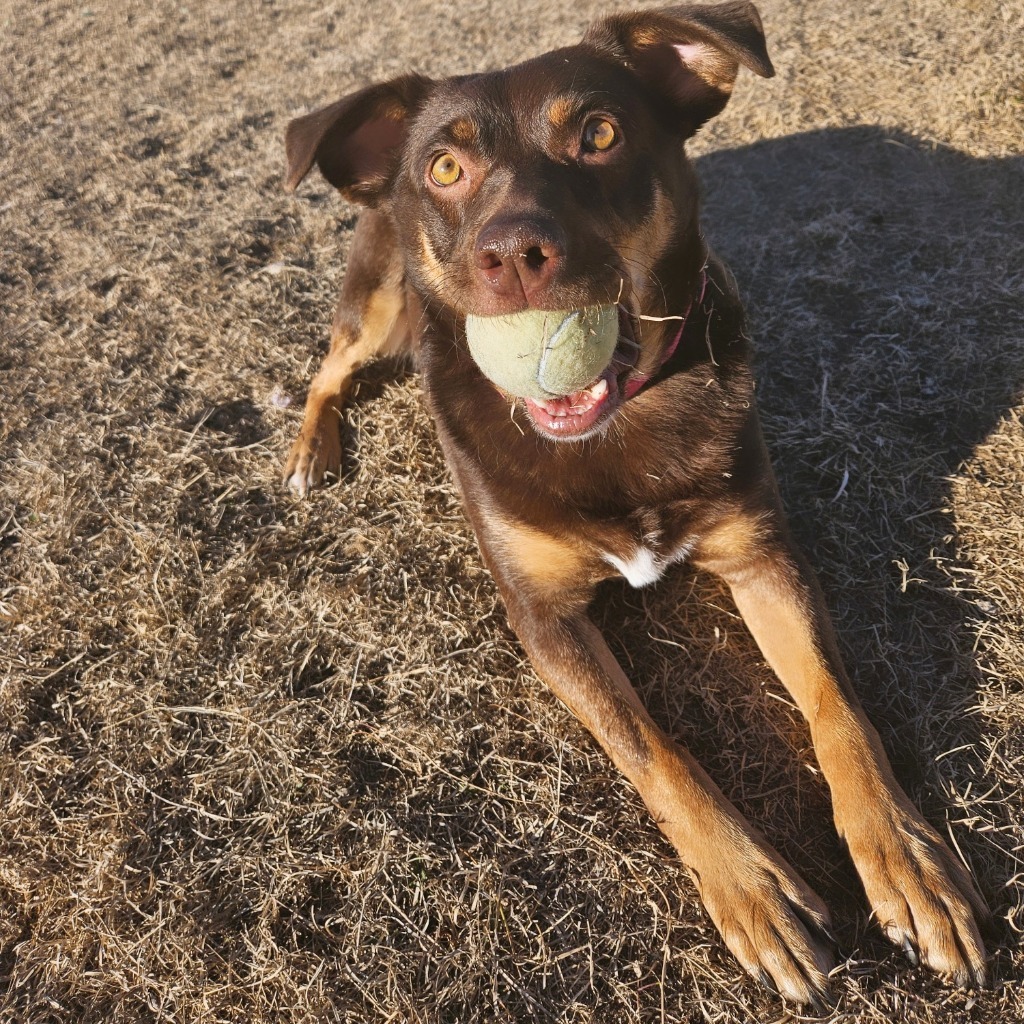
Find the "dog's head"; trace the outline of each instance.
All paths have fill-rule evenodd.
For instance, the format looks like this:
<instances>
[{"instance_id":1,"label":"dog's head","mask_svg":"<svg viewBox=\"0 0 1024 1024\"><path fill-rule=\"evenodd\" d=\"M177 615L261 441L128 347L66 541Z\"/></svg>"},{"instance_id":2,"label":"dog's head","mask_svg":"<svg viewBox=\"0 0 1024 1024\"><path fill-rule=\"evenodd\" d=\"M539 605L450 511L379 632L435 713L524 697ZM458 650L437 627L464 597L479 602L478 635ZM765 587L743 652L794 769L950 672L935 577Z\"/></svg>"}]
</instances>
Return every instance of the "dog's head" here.
<instances>
[{"instance_id":1,"label":"dog's head","mask_svg":"<svg viewBox=\"0 0 1024 1024\"><path fill-rule=\"evenodd\" d=\"M579 437L588 434L614 410L621 376L658 358L658 351L636 352L635 313L684 313L665 307L667 288L659 275L669 254L686 252L684 271L693 285L704 257L698 239L696 183L682 147L686 139L727 104L740 64L765 77L773 74L756 8L741 0L715 6L680 6L612 16L594 24L578 45L554 51L505 70L438 81L410 75L375 85L292 122L286 131L287 187L293 190L316 162L326 179L352 201L388 210L401 236L408 279L421 295L461 316L510 314L529 308L561 310L619 302L622 308L623 344L604 375L600 402L584 401L586 416L569 415L580 403L544 411L544 403L527 403L535 427L551 437ZM650 330L650 346L664 345L664 331Z\"/></svg>"}]
</instances>

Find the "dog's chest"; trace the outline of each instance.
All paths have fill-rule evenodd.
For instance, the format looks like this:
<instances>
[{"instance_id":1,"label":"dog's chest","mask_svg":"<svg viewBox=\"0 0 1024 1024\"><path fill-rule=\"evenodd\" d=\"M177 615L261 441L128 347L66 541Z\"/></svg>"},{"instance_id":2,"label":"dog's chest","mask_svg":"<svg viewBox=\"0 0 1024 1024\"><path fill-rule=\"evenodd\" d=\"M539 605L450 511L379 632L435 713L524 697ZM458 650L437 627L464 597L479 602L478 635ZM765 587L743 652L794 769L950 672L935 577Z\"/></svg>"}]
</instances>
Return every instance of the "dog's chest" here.
<instances>
[{"instance_id":1,"label":"dog's chest","mask_svg":"<svg viewBox=\"0 0 1024 1024\"><path fill-rule=\"evenodd\" d=\"M667 541L659 531L642 534L639 538L615 538L615 542L601 547L601 558L613 567L635 588L641 588L657 582L671 565L684 561L694 549L697 538L685 536Z\"/></svg>"}]
</instances>

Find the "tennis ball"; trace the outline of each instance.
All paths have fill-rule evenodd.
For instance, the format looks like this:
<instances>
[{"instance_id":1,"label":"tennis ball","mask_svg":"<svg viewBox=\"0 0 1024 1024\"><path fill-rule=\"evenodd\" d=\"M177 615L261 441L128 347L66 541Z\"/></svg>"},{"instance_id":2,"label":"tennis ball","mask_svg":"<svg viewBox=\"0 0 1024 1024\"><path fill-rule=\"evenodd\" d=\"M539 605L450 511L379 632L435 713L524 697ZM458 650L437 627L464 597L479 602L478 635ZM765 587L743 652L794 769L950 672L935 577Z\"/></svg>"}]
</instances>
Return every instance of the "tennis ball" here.
<instances>
[{"instance_id":1,"label":"tennis ball","mask_svg":"<svg viewBox=\"0 0 1024 1024\"><path fill-rule=\"evenodd\" d=\"M619 337L618 308L614 305L599 305L577 310L558 311L529 309L517 314L486 317L467 315L466 332L470 352L482 372L503 390L517 396L544 400L570 395L592 384L609 364Z\"/></svg>"}]
</instances>

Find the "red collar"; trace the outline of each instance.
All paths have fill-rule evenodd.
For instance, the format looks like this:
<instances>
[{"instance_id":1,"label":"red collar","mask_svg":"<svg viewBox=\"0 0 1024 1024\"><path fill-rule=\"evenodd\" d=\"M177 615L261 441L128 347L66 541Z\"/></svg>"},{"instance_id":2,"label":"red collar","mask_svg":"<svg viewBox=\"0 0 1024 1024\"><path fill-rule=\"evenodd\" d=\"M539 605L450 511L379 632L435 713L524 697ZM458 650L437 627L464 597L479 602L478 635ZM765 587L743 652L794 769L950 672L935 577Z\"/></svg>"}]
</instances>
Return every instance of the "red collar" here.
<instances>
[{"instance_id":1,"label":"red collar","mask_svg":"<svg viewBox=\"0 0 1024 1024\"><path fill-rule=\"evenodd\" d=\"M642 390L659 371L667 364L674 354L680 342L695 301L699 303L703 303L708 281L706 268L702 268L700 279L700 291L696 300L692 299L682 317L682 321L673 339L664 352L658 366L654 372L649 374L639 374L627 380L624 387L624 399L629 400Z\"/></svg>"}]
</instances>

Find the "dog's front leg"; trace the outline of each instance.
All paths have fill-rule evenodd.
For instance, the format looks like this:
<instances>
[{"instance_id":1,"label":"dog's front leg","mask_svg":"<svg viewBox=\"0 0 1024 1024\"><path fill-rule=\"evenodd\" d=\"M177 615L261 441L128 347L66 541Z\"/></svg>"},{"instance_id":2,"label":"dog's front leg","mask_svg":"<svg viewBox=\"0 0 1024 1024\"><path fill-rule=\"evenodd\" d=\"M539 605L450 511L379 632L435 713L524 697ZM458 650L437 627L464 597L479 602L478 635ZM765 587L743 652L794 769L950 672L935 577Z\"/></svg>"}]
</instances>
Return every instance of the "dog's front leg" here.
<instances>
[{"instance_id":1,"label":"dog's front leg","mask_svg":"<svg viewBox=\"0 0 1024 1024\"><path fill-rule=\"evenodd\" d=\"M413 339L407 319L404 275L393 225L387 216L373 209L362 212L355 233L341 295L333 323L330 350L311 385L307 399L302 427L285 463L281 480L295 493L303 497L310 488L319 485L327 474L338 474L341 461L340 414L355 372L368 361L379 355L404 355L412 351Z\"/></svg>"},{"instance_id":2,"label":"dog's front leg","mask_svg":"<svg viewBox=\"0 0 1024 1024\"><path fill-rule=\"evenodd\" d=\"M669 738L651 719L600 633L585 614L592 588L572 546L529 530L500 530L474 516L484 553L501 590L511 621L536 671L591 732L619 769L631 780L693 878L708 911L727 944L748 972L796 1003L821 1005L832 963L828 911L820 899L741 816L689 754Z\"/></svg>"},{"instance_id":3,"label":"dog's front leg","mask_svg":"<svg viewBox=\"0 0 1024 1024\"><path fill-rule=\"evenodd\" d=\"M789 540L780 512L773 508L756 515L741 512L710 531L695 554L695 561L722 576L730 587L739 610L767 660L808 720L817 757L831 790L837 829L846 842L876 918L890 939L934 969L953 978L958 984L986 983L985 953L978 926L989 914L968 873L910 801L894 777L878 735L866 717L845 675L819 586L803 558Z\"/></svg>"},{"instance_id":4,"label":"dog's front leg","mask_svg":"<svg viewBox=\"0 0 1024 1024\"><path fill-rule=\"evenodd\" d=\"M545 608L532 605L519 593L510 603L513 624L538 674L583 723L637 789L661 829L674 846L696 884L707 909L730 949L748 972L798 1004L821 1004L833 962L828 938L829 918L825 905L733 807L688 752L669 739L650 718L598 630L582 612L551 618Z\"/></svg>"}]
</instances>

